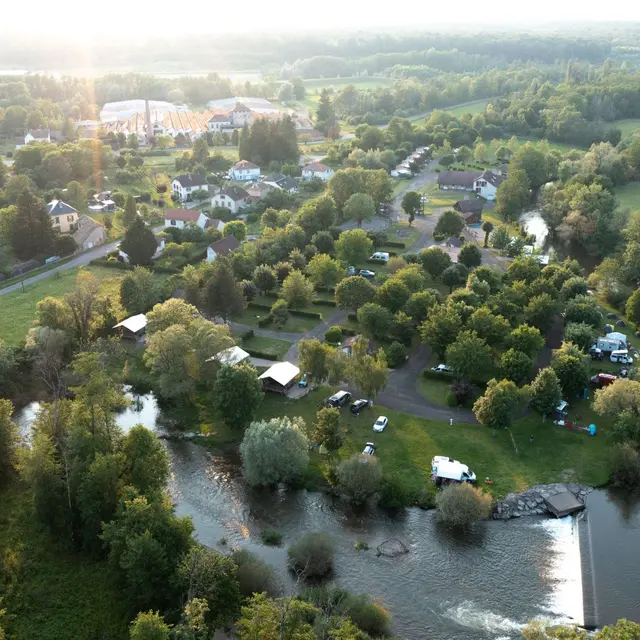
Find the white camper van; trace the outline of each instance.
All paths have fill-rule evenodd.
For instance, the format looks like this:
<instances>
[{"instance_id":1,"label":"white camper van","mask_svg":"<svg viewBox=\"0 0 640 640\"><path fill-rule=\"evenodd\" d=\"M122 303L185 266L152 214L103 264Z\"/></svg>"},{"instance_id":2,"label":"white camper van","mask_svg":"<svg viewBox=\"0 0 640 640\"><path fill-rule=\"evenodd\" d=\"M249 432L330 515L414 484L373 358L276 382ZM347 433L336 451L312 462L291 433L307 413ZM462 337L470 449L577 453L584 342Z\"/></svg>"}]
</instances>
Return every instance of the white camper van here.
<instances>
[{"instance_id":1,"label":"white camper van","mask_svg":"<svg viewBox=\"0 0 640 640\"><path fill-rule=\"evenodd\" d=\"M442 456L436 456L432 461L432 478L437 486L453 482L458 483L466 482L471 483L476 483L476 474L469 470L468 466L450 458Z\"/></svg>"},{"instance_id":2,"label":"white camper van","mask_svg":"<svg viewBox=\"0 0 640 640\"><path fill-rule=\"evenodd\" d=\"M629 353L627 349L622 349L620 350L616 350L612 351L610 357L610 361L614 363L625 364L632 364L633 360Z\"/></svg>"}]
</instances>

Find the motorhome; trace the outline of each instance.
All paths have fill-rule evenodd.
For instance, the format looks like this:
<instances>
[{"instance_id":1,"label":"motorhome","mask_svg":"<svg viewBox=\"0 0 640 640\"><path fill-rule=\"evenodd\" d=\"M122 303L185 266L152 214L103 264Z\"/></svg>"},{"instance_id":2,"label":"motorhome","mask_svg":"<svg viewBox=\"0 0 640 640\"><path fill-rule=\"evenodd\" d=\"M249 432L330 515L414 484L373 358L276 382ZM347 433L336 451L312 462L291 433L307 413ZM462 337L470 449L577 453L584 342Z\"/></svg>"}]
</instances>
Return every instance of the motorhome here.
<instances>
[{"instance_id":1,"label":"motorhome","mask_svg":"<svg viewBox=\"0 0 640 640\"><path fill-rule=\"evenodd\" d=\"M612 351L610 357L610 361L614 363L625 364L629 364L633 363L633 360L629 353L627 349L623 349L617 350Z\"/></svg>"},{"instance_id":2,"label":"motorhome","mask_svg":"<svg viewBox=\"0 0 640 640\"><path fill-rule=\"evenodd\" d=\"M459 461L448 458L437 456L432 462L432 479L437 486L452 483L474 483L476 480L476 474L469 470L468 466L459 462Z\"/></svg>"}]
</instances>

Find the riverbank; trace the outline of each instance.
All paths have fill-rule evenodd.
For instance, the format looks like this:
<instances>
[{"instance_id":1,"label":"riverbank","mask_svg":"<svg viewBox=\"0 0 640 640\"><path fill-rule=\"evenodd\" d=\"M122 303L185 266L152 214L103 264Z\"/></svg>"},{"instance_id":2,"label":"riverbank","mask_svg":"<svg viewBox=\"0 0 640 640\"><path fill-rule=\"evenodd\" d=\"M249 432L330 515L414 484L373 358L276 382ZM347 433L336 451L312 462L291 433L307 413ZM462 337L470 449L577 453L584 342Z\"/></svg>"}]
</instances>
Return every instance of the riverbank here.
<instances>
[{"instance_id":1,"label":"riverbank","mask_svg":"<svg viewBox=\"0 0 640 640\"><path fill-rule=\"evenodd\" d=\"M505 520L527 516L551 514L546 503L547 499L566 493L570 493L580 502L584 505L588 494L594 491L593 487L576 484L568 484L554 483L556 484L538 485L533 486L521 493L510 493L503 500L496 503L492 517L496 520Z\"/></svg>"}]
</instances>

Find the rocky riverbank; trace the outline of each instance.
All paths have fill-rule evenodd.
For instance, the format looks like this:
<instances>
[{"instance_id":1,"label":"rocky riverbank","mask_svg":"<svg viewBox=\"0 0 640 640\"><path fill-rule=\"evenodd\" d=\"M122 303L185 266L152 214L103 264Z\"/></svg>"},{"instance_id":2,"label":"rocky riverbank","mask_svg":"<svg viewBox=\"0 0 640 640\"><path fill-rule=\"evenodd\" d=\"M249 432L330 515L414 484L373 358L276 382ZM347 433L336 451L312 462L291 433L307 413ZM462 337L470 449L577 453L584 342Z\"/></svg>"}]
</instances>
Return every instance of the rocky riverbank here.
<instances>
[{"instance_id":1,"label":"rocky riverbank","mask_svg":"<svg viewBox=\"0 0 640 640\"><path fill-rule=\"evenodd\" d=\"M510 493L501 501L496 504L493 513L493 519L502 520L534 515L545 515L550 513L546 506L545 499L566 492L570 492L579 500L584 503L588 494L595 489L591 487L572 483L568 484L557 483L559 484L536 485L521 493Z\"/></svg>"}]
</instances>

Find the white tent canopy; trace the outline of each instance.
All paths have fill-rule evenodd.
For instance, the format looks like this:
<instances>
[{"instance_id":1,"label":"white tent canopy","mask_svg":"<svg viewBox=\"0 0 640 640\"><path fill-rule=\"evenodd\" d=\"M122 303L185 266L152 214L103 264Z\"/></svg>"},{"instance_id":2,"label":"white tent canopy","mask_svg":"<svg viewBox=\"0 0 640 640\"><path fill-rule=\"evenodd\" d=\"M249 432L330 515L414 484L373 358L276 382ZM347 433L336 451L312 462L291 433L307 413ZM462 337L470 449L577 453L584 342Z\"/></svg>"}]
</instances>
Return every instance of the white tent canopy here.
<instances>
[{"instance_id":1,"label":"white tent canopy","mask_svg":"<svg viewBox=\"0 0 640 640\"><path fill-rule=\"evenodd\" d=\"M287 386L300 373L300 369L292 363L286 361L277 363L272 366L259 377L261 380L268 379L272 379L280 385L283 386Z\"/></svg>"},{"instance_id":2,"label":"white tent canopy","mask_svg":"<svg viewBox=\"0 0 640 640\"><path fill-rule=\"evenodd\" d=\"M113 327L114 329L121 327L125 328L133 333L137 333L146 327L147 323L147 319L145 314L139 314L124 320Z\"/></svg>"},{"instance_id":3,"label":"white tent canopy","mask_svg":"<svg viewBox=\"0 0 640 640\"><path fill-rule=\"evenodd\" d=\"M220 364L232 366L240 363L249 358L250 354L238 346L235 346L228 348L221 351L207 361L218 361Z\"/></svg>"}]
</instances>

